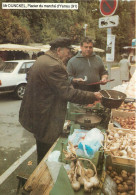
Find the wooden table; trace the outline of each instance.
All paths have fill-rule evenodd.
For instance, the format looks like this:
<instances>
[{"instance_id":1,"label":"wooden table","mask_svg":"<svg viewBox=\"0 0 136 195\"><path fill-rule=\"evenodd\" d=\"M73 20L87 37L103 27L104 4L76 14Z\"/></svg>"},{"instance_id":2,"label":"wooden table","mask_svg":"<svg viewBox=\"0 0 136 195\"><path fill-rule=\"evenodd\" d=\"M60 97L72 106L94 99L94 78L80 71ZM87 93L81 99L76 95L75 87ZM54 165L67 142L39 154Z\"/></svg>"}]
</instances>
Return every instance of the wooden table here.
<instances>
[{"instance_id":1,"label":"wooden table","mask_svg":"<svg viewBox=\"0 0 136 195\"><path fill-rule=\"evenodd\" d=\"M59 137L56 141L52 146L48 152L36 168L30 176L24 186L24 188L25 192L29 192L30 195L49 195L50 192L54 185L52 177L47 166L45 162L47 159L49 155L54 149L57 150L58 150L58 146L60 146L62 142L62 141L66 140L67 143L67 138L65 138ZM79 125L73 125L71 130L76 129L74 128L79 128ZM97 154L95 159L94 157L94 161L96 158L96 162L98 162ZM63 158L62 156L61 156L60 155L61 163ZM65 145L64 148L65 150ZM62 150L62 148L60 149ZM62 155L62 151L61 152Z\"/></svg>"},{"instance_id":2,"label":"wooden table","mask_svg":"<svg viewBox=\"0 0 136 195\"><path fill-rule=\"evenodd\" d=\"M45 159L46 161L49 155L52 151L56 145L58 141L58 139L52 146L48 152L30 176L24 186L24 189L27 193L28 191L30 195L49 195L51 188L52 190L53 184L53 180L50 173L48 168L45 162Z\"/></svg>"}]
</instances>

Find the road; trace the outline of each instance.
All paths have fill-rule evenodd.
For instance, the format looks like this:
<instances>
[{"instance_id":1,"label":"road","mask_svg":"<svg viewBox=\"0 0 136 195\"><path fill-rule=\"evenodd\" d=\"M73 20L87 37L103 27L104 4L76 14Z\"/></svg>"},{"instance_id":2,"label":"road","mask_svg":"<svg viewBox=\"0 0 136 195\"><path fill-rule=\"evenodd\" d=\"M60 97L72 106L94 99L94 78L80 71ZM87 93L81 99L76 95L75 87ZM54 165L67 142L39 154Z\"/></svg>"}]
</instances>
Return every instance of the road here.
<instances>
[{"instance_id":1,"label":"road","mask_svg":"<svg viewBox=\"0 0 136 195\"><path fill-rule=\"evenodd\" d=\"M21 102L22 101L16 100L14 99L13 95L12 95L6 94L8 95L1 95L0 98L0 152L0 175L1 173L0 180L0 194L3 195L15 195L18 183L18 179L15 177L18 175L28 175L33 171L36 166L36 155L35 148L34 149L31 147L35 145L35 139L34 139L32 134L23 129L18 120L18 115ZM27 155L24 153L28 152L29 150L29 156L26 160ZM32 161L32 165L28 165L28 161Z\"/></svg>"},{"instance_id":2,"label":"road","mask_svg":"<svg viewBox=\"0 0 136 195\"><path fill-rule=\"evenodd\" d=\"M16 193L17 188L18 184L18 179L15 177L18 175L23 175L27 176L31 174L36 167L37 165L36 159L36 155L35 140L32 134L26 131L20 124L18 120L18 115L21 102L20 100L15 100L13 96L8 94L6 95L0 95L0 150L0 175L1 173L0 180L0 194L3 195L15 195ZM119 78L119 68L115 68L111 70L111 78L112 78L116 79L107 86L102 86L102 88L111 88L120 84L121 84L121 82ZM131 69L131 73L133 73L135 68L136 67L132 67Z\"/></svg>"}]
</instances>

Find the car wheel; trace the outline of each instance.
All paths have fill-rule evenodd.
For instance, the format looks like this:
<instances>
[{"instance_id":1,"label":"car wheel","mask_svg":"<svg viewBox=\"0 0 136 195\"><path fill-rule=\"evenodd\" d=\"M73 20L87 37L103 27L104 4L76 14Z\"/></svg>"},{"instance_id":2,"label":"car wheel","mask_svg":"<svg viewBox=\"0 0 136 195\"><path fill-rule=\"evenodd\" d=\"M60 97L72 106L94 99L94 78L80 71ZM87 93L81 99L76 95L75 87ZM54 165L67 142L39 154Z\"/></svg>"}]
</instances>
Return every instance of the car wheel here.
<instances>
[{"instance_id":1,"label":"car wheel","mask_svg":"<svg viewBox=\"0 0 136 195\"><path fill-rule=\"evenodd\" d=\"M26 84L21 84L16 88L15 93L16 98L21 100L22 99L25 92L25 90Z\"/></svg>"}]
</instances>

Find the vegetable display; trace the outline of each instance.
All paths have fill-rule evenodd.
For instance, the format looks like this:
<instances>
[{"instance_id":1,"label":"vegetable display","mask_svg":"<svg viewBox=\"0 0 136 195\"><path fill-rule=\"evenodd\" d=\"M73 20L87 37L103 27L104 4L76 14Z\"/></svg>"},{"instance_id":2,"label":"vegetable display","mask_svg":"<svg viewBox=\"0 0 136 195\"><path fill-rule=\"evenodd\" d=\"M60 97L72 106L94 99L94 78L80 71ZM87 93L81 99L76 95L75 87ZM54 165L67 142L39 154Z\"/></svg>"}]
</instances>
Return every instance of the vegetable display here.
<instances>
[{"instance_id":1,"label":"vegetable display","mask_svg":"<svg viewBox=\"0 0 136 195\"><path fill-rule=\"evenodd\" d=\"M127 132L124 130L109 129L107 132L109 134L106 137L105 144L105 148L104 146L105 151L109 152L111 155L118 156L125 158L129 158L136 159L136 139L135 132L129 131L131 132L127 131Z\"/></svg>"},{"instance_id":2,"label":"vegetable display","mask_svg":"<svg viewBox=\"0 0 136 195\"><path fill-rule=\"evenodd\" d=\"M93 188L95 188L99 187L99 180L97 176L97 171L95 166L89 159L83 158L77 158L75 150L72 144L70 142L70 146L69 150L71 151L65 151L64 149L64 155L65 153L66 160L70 160L71 161L70 166L70 170L67 171L68 177L71 183L73 189L76 191L80 190L81 186L83 186L85 192L92 192L93 190ZM90 163L93 167L93 169L89 168L85 168L82 162L82 161L86 161L90 162Z\"/></svg>"},{"instance_id":3,"label":"vegetable display","mask_svg":"<svg viewBox=\"0 0 136 195\"><path fill-rule=\"evenodd\" d=\"M86 160L88 159L80 158L75 161L72 161L70 165L71 169L68 171L67 172L69 178L73 189L75 190L73 191L78 191L82 185L83 187L84 185L84 191L87 192L92 192L93 190L93 188L95 188L99 186L99 180L97 176L97 172L95 167L95 172L93 169L89 168L84 168L82 161L82 160ZM91 160L90 163L92 164ZM92 166L96 167L94 165Z\"/></svg>"},{"instance_id":4,"label":"vegetable display","mask_svg":"<svg viewBox=\"0 0 136 195\"><path fill-rule=\"evenodd\" d=\"M135 119L135 117L126 117L128 118L120 117L113 117L113 120L117 122L121 125L122 128L127 129L135 129L136 124Z\"/></svg>"},{"instance_id":5,"label":"vegetable display","mask_svg":"<svg viewBox=\"0 0 136 195\"><path fill-rule=\"evenodd\" d=\"M123 102L119 108L119 109L123 109L123 111L130 112L134 111L135 109L136 111L136 102L131 102L127 103ZM118 109L117 108L117 110L118 110Z\"/></svg>"},{"instance_id":6,"label":"vegetable display","mask_svg":"<svg viewBox=\"0 0 136 195\"><path fill-rule=\"evenodd\" d=\"M114 170L112 166L108 166L107 170L107 174L116 182L117 186L117 191L118 191L117 195L126 195L130 194L135 195L135 173L131 173L126 171L127 170L121 170L121 172L119 173Z\"/></svg>"}]
</instances>

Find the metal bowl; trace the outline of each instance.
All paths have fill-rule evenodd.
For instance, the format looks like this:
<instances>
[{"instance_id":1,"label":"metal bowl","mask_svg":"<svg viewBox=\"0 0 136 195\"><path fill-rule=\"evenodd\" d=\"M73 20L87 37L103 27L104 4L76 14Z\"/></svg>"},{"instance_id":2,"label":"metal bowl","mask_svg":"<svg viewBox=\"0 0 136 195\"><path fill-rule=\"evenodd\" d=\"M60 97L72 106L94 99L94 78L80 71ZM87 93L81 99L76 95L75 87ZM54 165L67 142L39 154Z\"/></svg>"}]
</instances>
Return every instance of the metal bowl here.
<instances>
[{"instance_id":1,"label":"metal bowl","mask_svg":"<svg viewBox=\"0 0 136 195\"><path fill-rule=\"evenodd\" d=\"M126 98L126 94L123 93L115 90L101 90L100 92L102 95L103 96L102 99L101 103L104 107L112 109L112 108L116 108L120 107L120 106L125 99Z\"/></svg>"}]
</instances>

